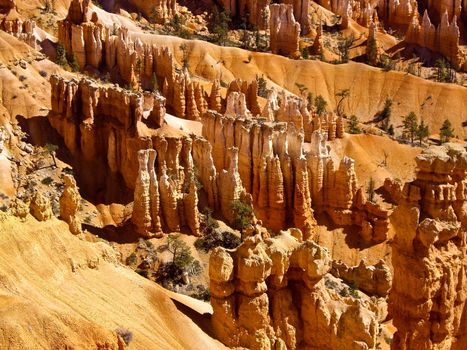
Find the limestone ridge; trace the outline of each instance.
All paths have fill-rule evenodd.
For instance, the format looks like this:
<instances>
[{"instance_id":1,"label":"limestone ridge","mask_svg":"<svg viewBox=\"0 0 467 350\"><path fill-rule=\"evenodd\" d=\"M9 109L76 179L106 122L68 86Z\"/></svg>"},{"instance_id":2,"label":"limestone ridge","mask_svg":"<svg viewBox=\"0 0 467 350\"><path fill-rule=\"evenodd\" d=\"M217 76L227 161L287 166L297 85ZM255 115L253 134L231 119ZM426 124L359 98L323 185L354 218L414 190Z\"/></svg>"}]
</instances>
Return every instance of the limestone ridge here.
<instances>
[{"instance_id":1,"label":"limestone ridge","mask_svg":"<svg viewBox=\"0 0 467 350\"><path fill-rule=\"evenodd\" d=\"M374 348L377 329L376 315L363 307L361 303L342 298L332 289L326 287L323 278L331 270L331 261L327 250L312 241L302 241L300 232L282 231L277 237L262 240L261 235L250 236L235 250L215 249L211 255L209 265L211 300L214 312L212 318L213 329L217 337L230 347L244 347L255 350L260 349L295 349L305 346L327 350L362 349Z\"/></svg>"},{"instance_id":2,"label":"limestone ridge","mask_svg":"<svg viewBox=\"0 0 467 350\"><path fill-rule=\"evenodd\" d=\"M394 318L394 325L397 329L391 349L464 349L467 345L466 305L467 251L466 237L467 233L467 150L459 145L449 144L442 147L431 147L417 157L418 172L415 181L401 186L393 186L393 198L398 198L399 205L390 219L397 233L393 250L394 279L390 295L389 306Z\"/></svg>"}]
</instances>

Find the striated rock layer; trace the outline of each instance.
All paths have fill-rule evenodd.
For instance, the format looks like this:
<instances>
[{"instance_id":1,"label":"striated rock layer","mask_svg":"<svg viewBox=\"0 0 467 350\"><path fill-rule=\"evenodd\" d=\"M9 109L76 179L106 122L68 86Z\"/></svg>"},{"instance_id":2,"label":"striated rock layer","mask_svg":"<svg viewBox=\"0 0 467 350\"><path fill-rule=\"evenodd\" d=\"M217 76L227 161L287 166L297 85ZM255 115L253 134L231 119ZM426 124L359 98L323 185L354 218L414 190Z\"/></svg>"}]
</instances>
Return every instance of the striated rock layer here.
<instances>
[{"instance_id":1,"label":"striated rock layer","mask_svg":"<svg viewBox=\"0 0 467 350\"><path fill-rule=\"evenodd\" d=\"M461 146L450 144L444 147L433 147L423 151L417 158L418 170L415 181L406 184L402 187L393 186L393 198L398 198L399 205L392 216L391 221L396 231L392 259L394 278L389 301L389 305L394 325L397 329L392 345L392 349L460 350L467 348L467 283L467 202L467 150Z\"/></svg>"},{"instance_id":2,"label":"striated rock layer","mask_svg":"<svg viewBox=\"0 0 467 350\"><path fill-rule=\"evenodd\" d=\"M378 326L375 314L364 307L362 303L351 298L343 298L334 290L325 286L323 276L331 269L331 262L327 250L310 241L301 242L301 233L296 230L289 230L274 238L262 239L260 235L248 237L234 252L217 247L211 254L209 265L211 304L213 308L212 325L216 336L229 347L242 347L254 350L259 349L285 349L312 348L327 350L360 349L374 348Z\"/></svg>"}]
</instances>

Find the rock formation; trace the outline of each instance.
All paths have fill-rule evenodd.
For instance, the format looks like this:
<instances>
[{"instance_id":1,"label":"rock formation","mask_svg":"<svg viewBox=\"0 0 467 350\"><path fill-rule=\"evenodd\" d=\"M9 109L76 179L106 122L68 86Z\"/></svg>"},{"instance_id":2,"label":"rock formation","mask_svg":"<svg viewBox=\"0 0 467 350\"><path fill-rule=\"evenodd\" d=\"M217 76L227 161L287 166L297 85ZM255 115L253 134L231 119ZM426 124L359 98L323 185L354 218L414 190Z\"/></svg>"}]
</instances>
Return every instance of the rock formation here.
<instances>
[{"instance_id":1,"label":"rock formation","mask_svg":"<svg viewBox=\"0 0 467 350\"><path fill-rule=\"evenodd\" d=\"M270 14L269 11L269 5L272 0L222 0L220 2L228 13L232 16L237 16L241 18L246 18L250 24L257 26L259 29L263 30L267 28L268 26Z\"/></svg>"},{"instance_id":2,"label":"rock formation","mask_svg":"<svg viewBox=\"0 0 467 350\"><path fill-rule=\"evenodd\" d=\"M219 208L220 190L212 189L212 179L225 169L236 169L246 192L251 194L253 207L256 216L267 227L277 231L293 226L302 229L305 239L313 234L314 218L313 211L327 212L337 225L358 225L366 228L362 237L368 241L382 241L386 239L389 223L388 217L390 213L379 206L366 200L361 189L357 188L353 160L345 157L337 167L332 160L326 142L328 133L318 130L313 132L307 152L304 152L304 134L297 129L294 123L274 122L266 123L240 116L230 117L208 112L203 117L203 135L210 144L210 147L201 142L195 142L194 161L198 169L208 164L209 171L200 175L200 179L205 187L209 186L210 207ZM238 166L230 164L228 151L232 146L238 148ZM203 151L197 151L197 147L202 147ZM206 152L213 153L209 157Z\"/></svg>"},{"instance_id":3,"label":"rock formation","mask_svg":"<svg viewBox=\"0 0 467 350\"><path fill-rule=\"evenodd\" d=\"M324 113L320 115L308 109L307 105L308 103L305 98L299 98L291 95L287 95L285 90L278 94L273 89L268 92L267 102L261 114L262 117L270 121L285 122L292 124L298 129L303 130L305 142L310 142L314 132L319 131L325 134L327 139L331 141L337 138L342 138L344 134L344 125L342 117L338 117L332 113Z\"/></svg>"},{"instance_id":4,"label":"rock formation","mask_svg":"<svg viewBox=\"0 0 467 350\"><path fill-rule=\"evenodd\" d=\"M172 18L177 12L177 4L176 0L128 0L128 4L151 21L155 21L159 23L163 23L168 20Z\"/></svg>"},{"instance_id":5,"label":"rock formation","mask_svg":"<svg viewBox=\"0 0 467 350\"><path fill-rule=\"evenodd\" d=\"M159 193L158 184L155 172L154 165L156 158L156 150L140 150L138 154L139 169L135 187L132 220L140 234L147 237L157 236L161 236L162 232L160 214Z\"/></svg>"},{"instance_id":6,"label":"rock formation","mask_svg":"<svg viewBox=\"0 0 467 350\"><path fill-rule=\"evenodd\" d=\"M432 147L422 152L416 159L418 170L415 181L405 184L398 196L399 204L391 218L396 234L393 249L392 263L394 270L394 278L389 301L394 325L397 329L392 344L392 349L464 349L467 345L466 290L467 266L467 190L467 150L459 145L449 144L441 147Z\"/></svg>"},{"instance_id":7,"label":"rock formation","mask_svg":"<svg viewBox=\"0 0 467 350\"><path fill-rule=\"evenodd\" d=\"M230 82L227 92L227 100L232 92L236 92L241 93L244 95L246 106L253 116L257 116L257 115L261 114L261 109L258 100L258 80L256 79L249 83L240 79L236 79ZM219 111L215 107L214 110Z\"/></svg>"},{"instance_id":8,"label":"rock formation","mask_svg":"<svg viewBox=\"0 0 467 350\"><path fill-rule=\"evenodd\" d=\"M93 169L91 173L84 171L78 175L91 194L97 188L105 188L112 178L121 178L128 189L135 189L134 196L135 200L133 221L141 235L146 237L161 234L161 226L170 231L176 231L187 225L193 234L198 235L199 231L197 189L195 183L191 146L192 141L188 136L176 134L172 135L159 132L165 118L165 99L158 94L148 93L134 93L114 86L108 87L101 86L89 80L69 80L53 75L51 79L52 93L52 109L49 115L50 122L63 138L68 149L82 164L86 163ZM158 155L156 160L156 154L149 149L155 149Z\"/></svg>"},{"instance_id":9,"label":"rock formation","mask_svg":"<svg viewBox=\"0 0 467 350\"><path fill-rule=\"evenodd\" d=\"M404 39L406 43L418 45L424 47L441 54L448 58L454 66L467 71L467 60L464 53L461 51L459 42L460 38L460 30L458 25L456 16L450 21L447 11L444 13L438 26L433 25L428 14L425 10L421 24L417 15L414 16Z\"/></svg>"},{"instance_id":10,"label":"rock formation","mask_svg":"<svg viewBox=\"0 0 467 350\"><path fill-rule=\"evenodd\" d=\"M296 21L293 12L293 5L277 4L272 4L270 7L271 16L270 25L270 45L272 53L292 57L298 57L299 53L300 24Z\"/></svg>"},{"instance_id":11,"label":"rock formation","mask_svg":"<svg viewBox=\"0 0 467 350\"><path fill-rule=\"evenodd\" d=\"M78 215L80 209L81 203L81 198L75 179L70 175L64 175L64 184L65 188L60 198L60 216L64 221L68 223L70 232L76 235L82 233L81 220Z\"/></svg>"},{"instance_id":12,"label":"rock formation","mask_svg":"<svg viewBox=\"0 0 467 350\"><path fill-rule=\"evenodd\" d=\"M209 266L211 301L213 309L212 323L215 335L229 347L244 347L250 349L294 349L306 347L329 350L350 349L369 349L376 345L377 322L376 315L351 298L343 298L334 290L326 287L323 278L331 269L331 262L327 250L310 241L302 242L300 231L287 231L274 238L262 239L260 235L249 237L234 252L217 247L211 254Z\"/></svg>"},{"instance_id":13,"label":"rock formation","mask_svg":"<svg viewBox=\"0 0 467 350\"><path fill-rule=\"evenodd\" d=\"M35 217L37 220L42 221L50 220L53 216L53 213L51 205L50 200L39 192L37 190L32 197L29 207L31 215Z\"/></svg>"},{"instance_id":14,"label":"rock formation","mask_svg":"<svg viewBox=\"0 0 467 350\"><path fill-rule=\"evenodd\" d=\"M66 52L74 54L81 69L86 70L102 70L107 73L112 81L136 90L142 88L146 90L153 90L155 82L162 91L167 101L167 105L176 116L193 120L197 120L208 104L204 97L204 92L198 84L192 81L187 70L183 68L179 73L175 69L175 64L172 53L168 49L154 45L144 44L137 38L134 42L127 29L118 27L108 28L102 23L90 6L86 6L86 2L75 0L70 6L68 17L59 23L58 34L59 41L63 44Z\"/></svg>"},{"instance_id":15,"label":"rock formation","mask_svg":"<svg viewBox=\"0 0 467 350\"><path fill-rule=\"evenodd\" d=\"M383 261L379 261L376 265L370 266L367 265L364 260L361 260L359 265L350 267L341 261L333 261L331 273L334 276L342 279L348 283L357 285L359 289L369 295L375 295L381 297L386 297L388 294L392 284L392 275L388 266Z\"/></svg>"},{"instance_id":16,"label":"rock formation","mask_svg":"<svg viewBox=\"0 0 467 350\"><path fill-rule=\"evenodd\" d=\"M0 29L16 37L25 42L31 46L35 48L36 46L36 40L34 34L35 27L36 25L34 21L29 19L25 19L18 13L15 1L13 0L8 0L0 4Z\"/></svg>"}]
</instances>

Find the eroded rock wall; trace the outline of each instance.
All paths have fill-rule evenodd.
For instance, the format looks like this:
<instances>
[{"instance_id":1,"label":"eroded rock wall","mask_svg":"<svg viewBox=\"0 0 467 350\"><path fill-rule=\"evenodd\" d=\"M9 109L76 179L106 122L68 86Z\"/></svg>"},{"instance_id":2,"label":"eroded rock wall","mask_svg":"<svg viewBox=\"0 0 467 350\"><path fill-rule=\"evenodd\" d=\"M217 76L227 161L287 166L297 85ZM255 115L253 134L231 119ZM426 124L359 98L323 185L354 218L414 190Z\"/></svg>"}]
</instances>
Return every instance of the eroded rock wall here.
<instances>
[{"instance_id":1,"label":"eroded rock wall","mask_svg":"<svg viewBox=\"0 0 467 350\"><path fill-rule=\"evenodd\" d=\"M332 289L325 286L323 276L331 269L331 262L327 250L310 241L302 242L300 231L290 230L275 237L263 240L259 234L248 238L234 251L216 248L211 255L209 267L211 302L214 312L212 318L213 329L217 337L228 346L252 349L294 349L306 347L328 350L353 349L369 349L376 345L375 339L378 327L375 314L350 298L342 298Z\"/></svg>"},{"instance_id":2,"label":"eroded rock wall","mask_svg":"<svg viewBox=\"0 0 467 350\"><path fill-rule=\"evenodd\" d=\"M194 168L192 157L192 139L185 134L164 133L161 128L164 124L165 110L165 99L158 94L148 93L135 93L113 86L102 86L90 80L66 80L54 74L51 78L52 96L52 109L49 115L49 121L62 137L67 147L76 161L87 166L80 166L80 178L89 191L98 192L97 189L112 192L104 186L113 178L121 178L127 189L135 189L134 220L140 234L144 236L160 235L162 226L165 231L177 231L186 225L194 235L199 235L199 227L197 206L198 202ZM93 170L87 172L88 167Z\"/></svg>"},{"instance_id":3,"label":"eroded rock wall","mask_svg":"<svg viewBox=\"0 0 467 350\"><path fill-rule=\"evenodd\" d=\"M449 18L448 12L446 12L442 15L440 24L436 26L432 23L427 11L425 11L420 24L418 15L414 16L405 36L405 42L411 44L415 44L441 54L448 58L455 67L465 71L467 68L467 60L464 53L460 50L460 30L457 23L458 19L455 15L451 21Z\"/></svg>"},{"instance_id":4,"label":"eroded rock wall","mask_svg":"<svg viewBox=\"0 0 467 350\"><path fill-rule=\"evenodd\" d=\"M393 249L392 262L394 270L394 278L389 301L390 312L393 316L394 325L397 329L392 345L392 349L443 349L459 350L467 347L467 316L466 312L467 288L466 280L467 276L467 151L460 145L451 144L441 147L432 147L422 152L417 158L418 170L415 181L405 184L401 191L393 191L399 199L399 205L391 218L396 234Z\"/></svg>"}]
</instances>

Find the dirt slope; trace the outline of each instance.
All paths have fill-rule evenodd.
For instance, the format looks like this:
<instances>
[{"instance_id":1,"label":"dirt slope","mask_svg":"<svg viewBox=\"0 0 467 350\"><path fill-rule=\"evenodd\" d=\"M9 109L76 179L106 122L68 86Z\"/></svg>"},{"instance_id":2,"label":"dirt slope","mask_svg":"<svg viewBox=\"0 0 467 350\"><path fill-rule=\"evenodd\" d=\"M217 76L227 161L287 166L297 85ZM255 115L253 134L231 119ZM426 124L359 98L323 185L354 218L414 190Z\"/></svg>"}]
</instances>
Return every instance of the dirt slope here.
<instances>
[{"instance_id":1,"label":"dirt slope","mask_svg":"<svg viewBox=\"0 0 467 350\"><path fill-rule=\"evenodd\" d=\"M117 349L115 330L122 326L133 332L133 340L128 349L209 349L224 348L221 344L209 337L189 318L180 311L161 288L118 263L115 251L106 243L91 243L80 240L69 233L66 224L55 219L46 223L39 223L31 218L24 224L14 217L7 217L0 226L0 349L62 349L66 348L83 349Z\"/></svg>"}]
</instances>

